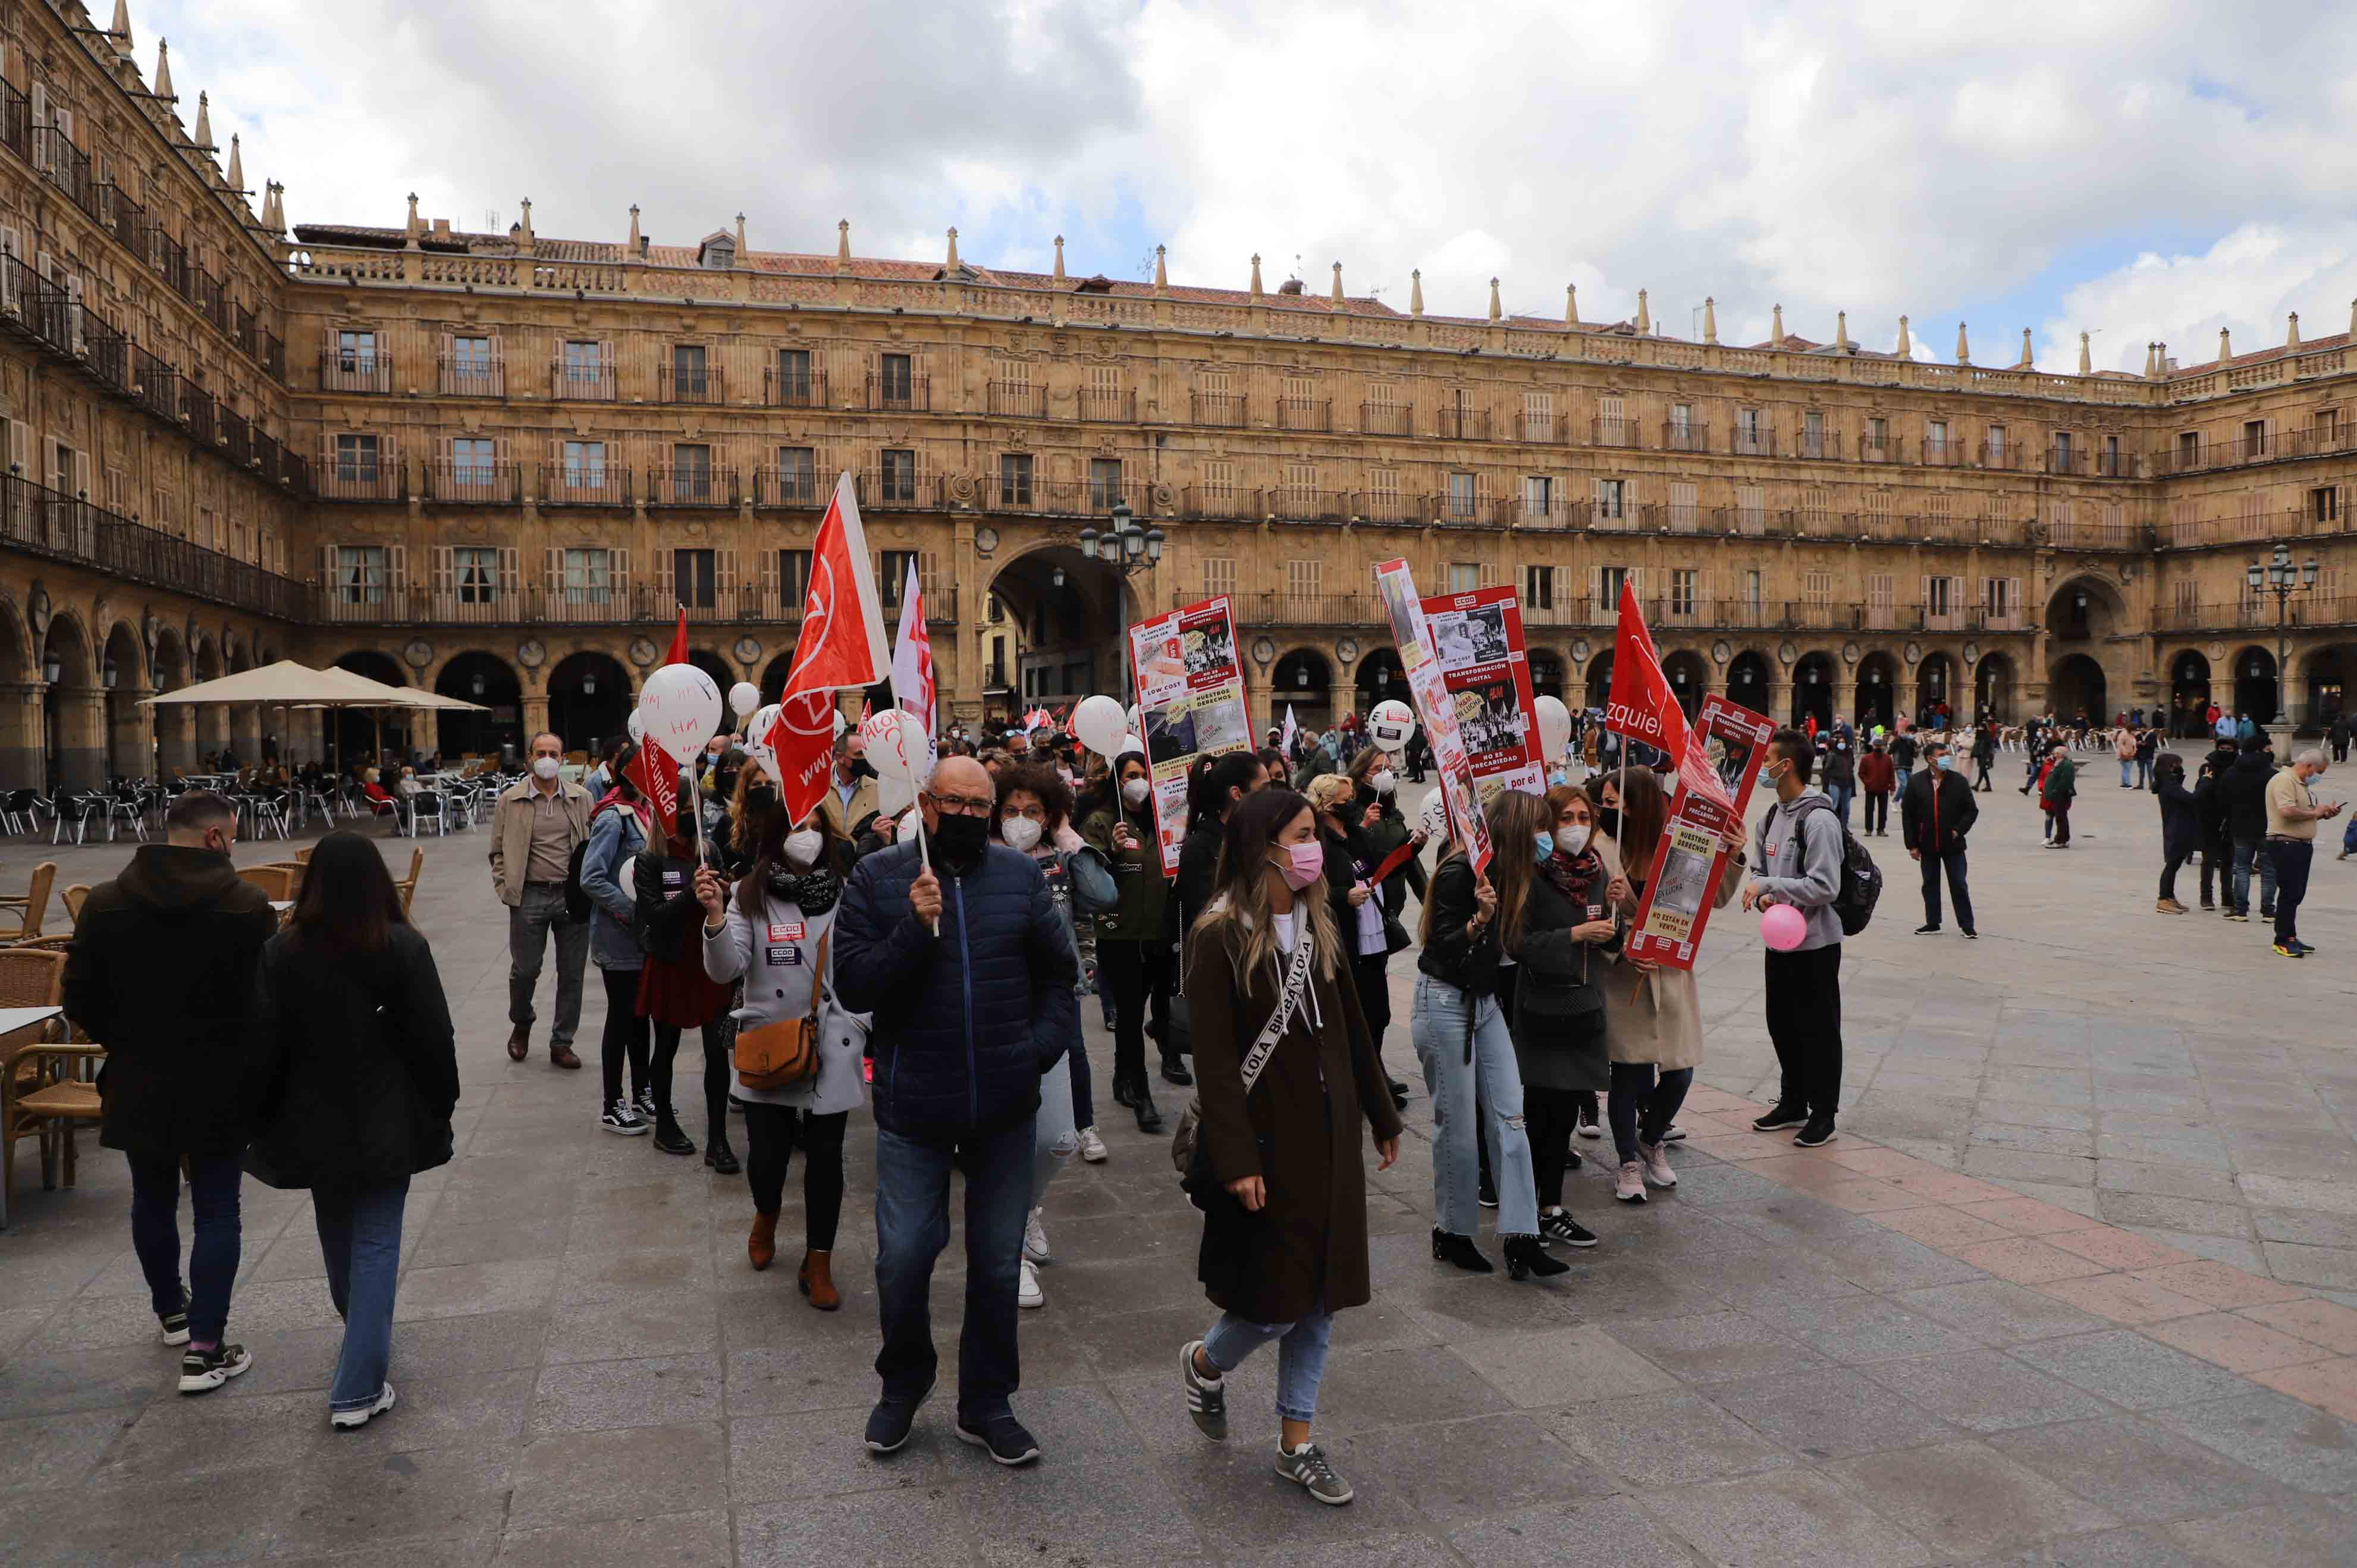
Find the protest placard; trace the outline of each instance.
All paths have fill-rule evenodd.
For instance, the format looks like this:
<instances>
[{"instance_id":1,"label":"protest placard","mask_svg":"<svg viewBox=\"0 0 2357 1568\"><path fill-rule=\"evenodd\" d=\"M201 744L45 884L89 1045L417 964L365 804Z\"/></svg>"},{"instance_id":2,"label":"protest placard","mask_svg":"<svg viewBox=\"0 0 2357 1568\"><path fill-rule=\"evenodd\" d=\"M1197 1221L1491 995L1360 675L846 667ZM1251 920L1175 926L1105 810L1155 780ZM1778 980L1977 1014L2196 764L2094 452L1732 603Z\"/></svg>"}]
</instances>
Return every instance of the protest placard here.
<instances>
[{"instance_id":1,"label":"protest placard","mask_svg":"<svg viewBox=\"0 0 2357 1568\"><path fill-rule=\"evenodd\" d=\"M1149 769L1162 866L1166 875L1175 873L1188 822L1187 777L1196 758L1249 748L1253 744L1230 600L1222 595L1128 627L1128 642L1140 728Z\"/></svg>"}]
</instances>

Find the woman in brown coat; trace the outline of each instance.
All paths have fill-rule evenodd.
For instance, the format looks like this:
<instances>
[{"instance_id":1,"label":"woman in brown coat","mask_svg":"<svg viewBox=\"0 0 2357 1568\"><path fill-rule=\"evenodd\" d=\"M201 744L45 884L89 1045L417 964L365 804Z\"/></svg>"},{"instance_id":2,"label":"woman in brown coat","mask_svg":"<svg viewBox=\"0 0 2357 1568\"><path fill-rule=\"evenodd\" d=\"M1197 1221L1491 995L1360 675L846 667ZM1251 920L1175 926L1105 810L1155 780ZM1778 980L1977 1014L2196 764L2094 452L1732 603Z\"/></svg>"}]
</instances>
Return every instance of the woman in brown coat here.
<instances>
[{"instance_id":1,"label":"woman in brown coat","mask_svg":"<svg viewBox=\"0 0 2357 1568\"><path fill-rule=\"evenodd\" d=\"M1198 1427L1215 1440L1226 1436L1223 1377L1263 1343L1279 1342L1277 1408L1282 1426L1275 1470L1325 1504L1344 1505L1354 1495L1309 1437L1335 1312L1371 1298L1361 1121L1372 1125L1383 1169L1394 1163L1402 1124L1350 976L1350 944L1335 920L1324 885L1325 856L1313 811L1300 794L1271 789L1244 798L1226 822L1216 896L1193 930L1186 978L1201 1111L1198 1137L1211 1177L1198 1275L1224 1316L1181 1353L1185 1398ZM1257 1073L1249 1090L1243 1079L1248 1065Z\"/></svg>"}]
</instances>

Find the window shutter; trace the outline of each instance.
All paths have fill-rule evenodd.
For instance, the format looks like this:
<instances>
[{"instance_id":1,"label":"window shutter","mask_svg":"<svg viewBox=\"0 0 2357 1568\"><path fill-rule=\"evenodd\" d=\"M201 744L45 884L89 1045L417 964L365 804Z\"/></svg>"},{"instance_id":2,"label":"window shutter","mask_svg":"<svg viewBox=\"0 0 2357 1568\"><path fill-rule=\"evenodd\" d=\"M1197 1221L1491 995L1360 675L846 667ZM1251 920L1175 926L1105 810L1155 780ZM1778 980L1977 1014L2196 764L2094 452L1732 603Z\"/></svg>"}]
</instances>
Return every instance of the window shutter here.
<instances>
[{"instance_id":1,"label":"window shutter","mask_svg":"<svg viewBox=\"0 0 2357 1568\"><path fill-rule=\"evenodd\" d=\"M545 549L545 594L552 604L562 603L564 596L563 553L561 549L552 547Z\"/></svg>"},{"instance_id":2,"label":"window shutter","mask_svg":"<svg viewBox=\"0 0 2357 1568\"><path fill-rule=\"evenodd\" d=\"M626 549L616 549L609 552L609 575L615 595L619 596L627 592L630 573L630 552Z\"/></svg>"},{"instance_id":3,"label":"window shutter","mask_svg":"<svg viewBox=\"0 0 2357 1568\"><path fill-rule=\"evenodd\" d=\"M447 613L452 599L455 566L453 547L445 545L434 546L431 591L437 613Z\"/></svg>"},{"instance_id":4,"label":"window shutter","mask_svg":"<svg viewBox=\"0 0 2357 1568\"><path fill-rule=\"evenodd\" d=\"M675 555L672 550L659 549L654 553L656 601L663 615L669 616L676 599L674 571Z\"/></svg>"},{"instance_id":5,"label":"window shutter","mask_svg":"<svg viewBox=\"0 0 2357 1568\"><path fill-rule=\"evenodd\" d=\"M766 602L774 608L780 591L780 555L776 548L763 550L759 554L760 585Z\"/></svg>"},{"instance_id":6,"label":"window shutter","mask_svg":"<svg viewBox=\"0 0 2357 1568\"><path fill-rule=\"evenodd\" d=\"M495 468L494 480L502 491L512 494L512 486L509 477L513 473L511 438L502 436L495 439L494 447Z\"/></svg>"},{"instance_id":7,"label":"window shutter","mask_svg":"<svg viewBox=\"0 0 2357 1568\"><path fill-rule=\"evenodd\" d=\"M322 544L317 547L317 584L324 588L331 588L334 585L334 546Z\"/></svg>"},{"instance_id":8,"label":"window shutter","mask_svg":"<svg viewBox=\"0 0 2357 1568\"><path fill-rule=\"evenodd\" d=\"M716 588L724 610L734 611L728 601L735 592L737 565L737 551L733 548L721 548L715 551Z\"/></svg>"},{"instance_id":9,"label":"window shutter","mask_svg":"<svg viewBox=\"0 0 2357 1568\"><path fill-rule=\"evenodd\" d=\"M515 547L502 547L499 553L499 571L498 594L501 604L512 607L519 591L519 550Z\"/></svg>"},{"instance_id":10,"label":"window shutter","mask_svg":"<svg viewBox=\"0 0 2357 1568\"><path fill-rule=\"evenodd\" d=\"M451 375L455 368L455 334L447 330L439 333L437 338L437 384Z\"/></svg>"},{"instance_id":11,"label":"window shutter","mask_svg":"<svg viewBox=\"0 0 2357 1568\"><path fill-rule=\"evenodd\" d=\"M388 596L393 596L405 590L408 583L405 545L396 544L388 547L386 553L386 585Z\"/></svg>"},{"instance_id":12,"label":"window shutter","mask_svg":"<svg viewBox=\"0 0 2357 1568\"><path fill-rule=\"evenodd\" d=\"M29 424L23 421L11 419L8 423L9 446L9 461L15 470L27 479L38 480L32 457L33 445Z\"/></svg>"}]
</instances>

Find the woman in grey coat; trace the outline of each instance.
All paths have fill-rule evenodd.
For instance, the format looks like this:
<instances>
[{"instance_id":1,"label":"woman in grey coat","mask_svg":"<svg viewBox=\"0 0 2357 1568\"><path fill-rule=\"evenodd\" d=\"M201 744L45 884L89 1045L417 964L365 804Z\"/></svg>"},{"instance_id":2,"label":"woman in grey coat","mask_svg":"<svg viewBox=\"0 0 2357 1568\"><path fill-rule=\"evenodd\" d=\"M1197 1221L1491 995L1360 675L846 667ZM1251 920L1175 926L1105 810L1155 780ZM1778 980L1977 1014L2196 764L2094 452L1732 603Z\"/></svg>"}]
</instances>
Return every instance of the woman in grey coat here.
<instances>
[{"instance_id":1,"label":"woman in grey coat","mask_svg":"<svg viewBox=\"0 0 2357 1568\"><path fill-rule=\"evenodd\" d=\"M705 910L703 950L706 974L718 983L743 981L742 1004L734 1015L741 1030L815 1014L820 1032L820 1066L814 1079L791 1089L756 1090L737 1081L733 1095L744 1106L748 1175L757 1211L747 1247L753 1269L766 1270L775 1256L775 1234L787 1168L797 1142L803 1148L807 1243L796 1283L814 1308L833 1312L841 1305L830 1267L844 1194L844 1138L849 1112L864 1099L862 1062L866 1020L840 1007L834 1000L832 932L850 852L818 812L791 833L773 786L748 763L741 784L740 843L752 856L748 872L733 888L707 868L697 872L696 895Z\"/></svg>"}]
</instances>

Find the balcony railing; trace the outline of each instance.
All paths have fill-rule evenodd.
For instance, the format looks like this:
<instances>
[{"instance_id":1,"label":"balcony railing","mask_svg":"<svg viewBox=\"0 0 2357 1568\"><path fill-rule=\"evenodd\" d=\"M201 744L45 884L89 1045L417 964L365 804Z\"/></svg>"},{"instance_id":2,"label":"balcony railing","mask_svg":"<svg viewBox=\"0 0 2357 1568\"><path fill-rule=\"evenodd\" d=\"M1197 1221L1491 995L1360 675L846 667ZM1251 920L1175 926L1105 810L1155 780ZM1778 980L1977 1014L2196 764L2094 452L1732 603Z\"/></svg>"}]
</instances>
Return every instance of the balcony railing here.
<instances>
[{"instance_id":1,"label":"balcony railing","mask_svg":"<svg viewBox=\"0 0 2357 1568\"><path fill-rule=\"evenodd\" d=\"M738 504L737 472L734 467L694 463L650 466L647 474L647 499L650 506L732 508Z\"/></svg>"},{"instance_id":2,"label":"balcony railing","mask_svg":"<svg viewBox=\"0 0 2357 1568\"><path fill-rule=\"evenodd\" d=\"M1344 627L1368 624L1382 619L1383 611L1371 594L1297 594L1266 591L1234 595L1232 605L1240 623L1254 627ZM1192 601L1193 596L1183 592L1174 595L1174 609Z\"/></svg>"},{"instance_id":3,"label":"balcony railing","mask_svg":"<svg viewBox=\"0 0 2357 1568\"><path fill-rule=\"evenodd\" d=\"M443 503L516 505L522 499L520 467L512 462L481 458L439 458L425 464L425 499Z\"/></svg>"},{"instance_id":4,"label":"balcony railing","mask_svg":"<svg viewBox=\"0 0 2357 1568\"><path fill-rule=\"evenodd\" d=\"M253 433L250 422L225 406L219 411L219 440L222 452L233 463L241 467L251 466L253 456Z\"/></svg>"},{"instance_id":5,"label":"balcony railing","mask_svg":"<svg viewBox=\"0 0 2357 1568\"><path fill-rule=\"evenodd\" d=\"M324 392L346 393L390 393L393 388L393 364L390 354L381 349L359 352L323 349L319 360L320 388Z\"/></svg>"},{"instance_id":6,"label":"balcony railing","mask_svg":"<svg viewBox=\"0 0 2357 1568\"><path fill-rule=\"evenodd\" d=\"M1860 436L1857 453L1857 461L1868 464L1896 464L1903 461L1903 437L1887 435L1878 438L1869 434Z\"/></svg>"},{"instance_id":7,"label":"balcony railing","mask_svg":"<svg viewBox=\"0 0 2357 1568\"><path fill-rule=\"evenodd\" d=\"M1842 441L1839 432L1804 427L1794 437L1792 456L1803 460L1837 460L1841 457Z\"/></svg>"},{"instance_id":8,"label":"balcony railing","mask_svg":"<svg viewBox=\"0 0 2357 1568\"><path fill-rule=\"evenodd\" d=\"M2179 548L2232 543L2259 545L2274 540L2349 532L2352 514L2341 507L2335 493L2330 515L2319 515L2314 506L2280 509L2230 518L2188 520L2161 523L2156 531L2158 542L2166 547Z\"/></svg>"},{"instance_id":9,"label":"balcony railing","mask_svg":"<svg viewBox=\"0 0 2357 1568\"><path fill-rule=\"evenodd\" d=\"M1572 417L1525 409L1523 413L1508 414L1508 433L1511 438L1523 445L1560 446L1568 444Z\"/></svg>"},{"instance_id":10,"label":"balcony railing","mask_svg":"<svg viewBox=\"0 0 2357 1568\"><path fill-rule=\"evenodd\" d=\"M1936 467L1953 467L1963 466L1966 448L1964 444L1953 438L1927 436L1919 447L1919 461L1922 466Z\"/></svg>"},{"instance_id":11,"label":"balcony railing","mask_svg":"<svg viewBox=\"0 0 2357 1568\"><path fill-rule=\"evenodd\" d=\"M866 406L868 412L923 413L931 411L930 378L920 375L900 376L870 372L866 378Z\"/></svg>"},{"instance_id":12,"label":"balcony railing","mask_svg":"<svg viewBox=\"0 0 2357 1568\"><path fill-rule=\"evenodd\" d=\"M173 367L143 349L135 348L132 358L130 392L142 407L160 418L177 420L179 407L179 376Z\"/></svg>"},{"instance_id":13,"label":"balcony railing","mask_svg":"<svg viewBox=\"0 0 2357 1568\"><path fill-rule=\"evenodd\" d=\"M1364 434L1405 436L1413 435L1415 428L1413 406L1395 403L1369 403L1361 404L1361 429Z\"/></svg>"},{"instance_id":14,"label":"balcony railing","mask_svg":"<svg viewBox=\"0 0 2357 1568\"><path fill-rule=\"evenodd\" d=\"M1708 424L1689 423L1666 423L1663 427L1663 449L1669 452L1706 453L1711 450Z\"/></svg>"},{"instance_id":15,"label":"balcony railing","mask_svg":"<svg viewBox=\"0 0 2357 1568\"><path fill-rule=\"evenodd\" d=\"M1776 432L1772 426L1764 424L1754 426L1738 425L1730 433L1729 452L1731 456L1774 456L1777 451Z\"/></svg>"},{"instance_id":16,"label":"balcony railing","mask_svg":"<svg viewBox=\"0 0 2357 1568\"><path fill-rule=\"evenodd\" d=\"M552 361L550 369L551 397L555 399L608 402L616 401L618 393L614 368L607 364L567 363L560 360Z\"/></svg>"},{"instance_id":17,"label":"balcony railing","mask_svg":"<svg viewBox=\"0 0 2357 1568\"><path fill-rule=\"evenodd\" d=\"M543 505L625 507L632 505L631 470L627 465L599 460L593 462L551 462L539 466L539 494Z\"/></svg>"},{"instance_id":18,"label":"balcony railing","mask_svg":"<svg viewBox=\"0 0 2357 1568\"><path fill-rule=\"evenodd\" d=\"M443 354L438 360L440 391L444 395L492 398L505 398L504 359L495 354L487 359L470 355Z\"/></svg>"},{"instance_id":19,"label":"balcony railing","mask_svg":"<svg viewBox=\"0 0 2357 1568\"><path fill-rule=\"evenodd\" d=\"M831 491L812 469L765 464L757 468L755 478L755 506L767 508L817 507L825 504Z\"/></svg>"},{"instance_id":20,"label":"balcony railing","mask_svg":"<svg viewBox=\"0 0 2357 1568\"><path fill-rule=\"evenodd\" d=\"M1222 392L1190 392L1190 423L1199 426L1241 428L1247 423L1248 405L1245 394Z\"/></svg>"},{"instance_id":21,"label":"balcony railing","mask_svg":"<svg viewBox=\"0 0 2357 1568\"><path fill-rule=\"evenodd\" d=\"M1491 420L1488 411L1460 407L1444 407L1436 411L1436 433L1441 439L1486 440L1490 438Z\"/></svg>"},{"instance_id":22,"label":"balcony railing","mask_svg":"<svg viewBox=\"0 0 2357 1568\"><path fill-rule=\"evenodd\" d=\"M1982 441L1975 448L1975 460L1982 469L1999 471L2019 471L2024 466L2027 456L2026 446L2018 442Z\"/></svg>"},{"instance_id":23,"label":"balcony railing","mask_svg":"<svg viewBox=\"0 0 2357 1568\"><path fill-rule=\"evenodd\" d=\"M1230 485L1187 486L1181 499L1187 517L1198 519L1257 519L1261 516L1259 490Z\"/></svg>"},{"instance_id":24,"label":"balcony railing","mask_svg":"<svg viewBox=\"0 0 2357 1568\"><path fill-rule=\"evenodd\" d=\"M1332 407L1330 400L1301 397L1282 397L1276 403L1278 427L1283 430L1329 434L1332 429Z\"/></svg>"},{"instance_id":25,"label":"balcony railing","mask_svg":"<svg viewBox=\"0 0 2357 1568\"><path fill-rule=\"evenodd\" d=\"M1108 390L1083 388L1076 392L1076 416L1082 421L1107 423L1134 423L1135 418L1136 396L1134 391Z\"/></svg>"},{"instance_id":26,"label":"balcony railing","mask_svg":"<svg viewBox=\"0 0 2357 1568\"><path fill-rule=\"evenodd\" d=\"M1639 423L1632 419L1617 416L1597 416L1590 420L1590 444L1598 446L1635 448L1641 446Z\"/></svg>"},{"instance_id":27,"label":"balcony railing","mask_svg":"<svg viewBox=\"0 0 2357 1568\"><path fill-rule=\"evenodd\" d=\"M59 126L35 126L32 134L32 163L78 207L96 220L101 215L89 156L81 152Z\"/></svg>"},{"instance_id":28,"label":"balcony railing","mask_svg":"<svg viewBox=\"0 0 2357 1568\"><path fill-rule=\"evenodd\" d=\"M1004 417L1043 418L1045 414L1045 389L1028 382L1014 382L993 381L985 384L986 406L991 415Z\"/></svg>"},{"instance_id":29,"label":"balcony railing","mask_svg":"<svg viewBox=\"0 0 2357 1568\"><path fill-rule=\"evenodd\" d=\"M365 502L396 502L407 499L406 466L398 455L390 453L364 456L340 455L331 450L324 452L314 475L320 499Z\"/></svg>"},{"instance_id":30,"label":"balcony railing","mask_svg":"<svg viewBox=\"0 0 2357 1568\"><path fill-rule=\"evenodd\" d=\"M2137 477L2138 465L2136 455L2125 449L2105 449L2096 450L2093 455L2093 472L2095 477L2126 478Z\"/></svg>"},{"instance_id":31,"label":"balcony railing","mask_svg":"<svg viewBox=\"0 0 2357 1568\"><path fill-rule=\"evenodd\" d=\"M1352 513L1352 492L1297 487L1279 487L1262 491L1265 515L1286 521L1338 521L1347 520Z\"/></svg>"},{"instance_id":32,"label":"balcony railing","mask_svg":"<svg viewBox=\"0 0 2357 1568\"><path fill-rule=\"evenodd\" d=\"M1353 493L1351 504L1353 514L1358 521L1384 525L1412 524L1420 521L1420 503L1416 497L1400 494L1395 489L1377 491L1361 491Z\"/></svg>"},{"instance_id":33,"label":"balcony railing","mask_svg":"<svg viewBox=\"0 0 2357 1568\"><path fill-rule=\"evenodd\" d=\"M0 81L0 143L29 163L31 156L31 120L29 101L25 93L4 81Z\"/></svg>"},{"instance_id":34,"label":"balcony railing","mask_svg":"<svg viewBox=\"0 0 2357 1568\"><path fill-rule=\"evenodd\" d=\"M2049 529L2049 543L2057 548L2104 550L2142 550L2149 547L2149 531L2142 523L2126 522L2058 522Z\"/></svg>"},{"instance_id":35,"label":"balcony railing","mask_svg":"<svg viewBox=\"0 0 2357 1568\"><path fill-rule=\"evenodd\" d=\"M314 593L308 585L14 476L0 476L0 544L93 567L103 575L148 585L295 623L307 623L317 618Z\"/></svg>"},{"instance_id":36,"label":"balcony railing","mask_svg":"<svg viewBox=\"0 0 2357 1568\"><path fill-rule=\"evenodd\" d=\"M1446 494L1424 498L1424 514L1439 523L1464 526L1495 526L1502 523L1505 508L1499 499L1480 494L1470 497Z\"/></svg>"},{"instance_id":37,"label":"balcony railing","mask_svg":"<svg viewBox=\"0 0 2357 1568\"><path fill-rule=\"evenodd\" d=\"M822 408L826 405L826 375L822 369L790 371L773 364L764 370L764 403L767 407Z\"/></svg>"},{"instance_id":38,"label":"balcony railing","mask_svg":"<svg viewBox=\"0 0 2357 1568\"><path fill-rule=\"evenodd\" d=\"M183 381L182 385L182 413L183 423L192 439L208 447L213 446L218 435L217 403L211 395L192 382Z\"/></svg>"},{"instance_id":39,"label":"balcony railing","mask_svg":"<svg viewBox=\"0 0 2357 1568\"><path fill-rule=\"evenodd\" d=\"M666 403L715 406L726 404L725 381L720 367L683 367L673 363L658 366L658 400Z\"/></svg>"},{"instance_id":40,"label":"balcony railing","mask_svg":"<svg viewBox=\"0 0 2357 1568\"><path fill-rule=\"evenodd\" d=\"M1100 516L1108 514L1116 503L1125 503L1141 515L1148 511L1150 485L1145 480L1124 479L1047 480L1029 475L1003 473L978 483L982 504L990 510L1065 516Z\"/></svg>"},{"instance_id":41,"label":"balcony railing","mask_svg":"<svg viewBox=\"0 0 2357 1568\"><path fill-rule=\"evenodd\" d=\"M866 469L856 476L856 493L859 505L865 509L915 510L939 510L942 505L942 482L939 476L899 469Z\"/></svg>"}]
</instances>

